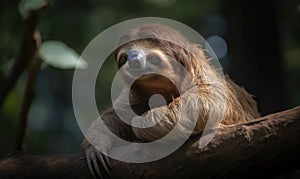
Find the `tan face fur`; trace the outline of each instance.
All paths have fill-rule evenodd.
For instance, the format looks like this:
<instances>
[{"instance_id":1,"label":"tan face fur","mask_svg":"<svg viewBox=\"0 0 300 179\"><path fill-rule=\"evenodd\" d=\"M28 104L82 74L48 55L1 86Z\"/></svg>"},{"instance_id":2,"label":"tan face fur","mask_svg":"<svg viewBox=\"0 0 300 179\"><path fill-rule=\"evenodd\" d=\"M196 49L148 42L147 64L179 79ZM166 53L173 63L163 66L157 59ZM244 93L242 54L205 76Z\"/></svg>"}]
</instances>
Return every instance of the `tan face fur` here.
<instances>
[{"instance_id":1,"label":"tan face fur","mask_svg":"<svg viewBox=\"0 0 300 179\"><path fill-rule=\"evenodd\" d=\"M126 45L120 50L116 56L116 64L117 62L119 68L126 79L131 78L129 79L133 79L140 75L140 79L151 79L151 75L153 78L153 75L158 74L162 75L169 78L172 78L176 72L175 72L173 67L176 60L174 58L167 56L158 48L157 48L149 42L145 41L141 41L143 42L131 43L130 43ZM130 50L131 51L138 51L143 54L141 55L143 56L141 60L144 65L143 67L135 69L130 68L129 63L130 58L128 60ZM125 63L121 65L120 66L120 61L123 57L127 58ZM170 79L173 80L175 79Z\"/></svg>"},{"instance_id":2,"label":"tan face fur","mask_svg":"<svg viewBox=\"0 0 300 179\"><path fill-rule=\"evenodd\" d=\"M148 98L155 94L159 94L163 96L168 103L172 101L172 99L179 96L179 90L178 90L183 79L182 73L177 73L179 72L178 68L184 68L172 57L168 56L160 49L156 47L148 41L138 41L136 42L128 43L120 49L116 55L116 62L120 71L122 77L125 84L132 84L131 89L132 90L140 95L142 99L148 100ZM131 54L129 54L133 52L138 52L138 59L141 64L137 67L133 66L134 67L130 66Z\"/></svg>"}]
</instances>

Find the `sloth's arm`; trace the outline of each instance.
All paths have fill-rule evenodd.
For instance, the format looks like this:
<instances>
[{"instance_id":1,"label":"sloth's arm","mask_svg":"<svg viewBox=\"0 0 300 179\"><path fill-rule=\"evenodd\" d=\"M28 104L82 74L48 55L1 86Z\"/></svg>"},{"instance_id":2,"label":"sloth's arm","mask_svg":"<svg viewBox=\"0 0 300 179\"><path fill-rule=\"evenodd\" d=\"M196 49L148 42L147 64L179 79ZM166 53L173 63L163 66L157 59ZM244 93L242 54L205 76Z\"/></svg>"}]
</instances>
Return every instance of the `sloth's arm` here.
<instances>
[{"instance_id":1,"label":"sloth's arm","mask_svg":"<svg viewBox=\"0 0 300 179\"><path fill-rule=\"evenodd\" d=\"M129 141L135 140L135 139L131 126L121 121L113 108L110 108L101 115L101 119L99 119L93 122L89 128L86 135L88 139L92 141L92 143L100 146L101 147L108 149L111 147L113 141L111 139L104 128L106 127L114 134L119 137ZM83 143L83 148L86 148L87 145L89 145L89 142L85 139ZM105 127L101 124L99 120L103 120Z\"/></svg>"},{"instance_id":2,"label":"sloth's arm","mask_svg":"<svg viewBox=\"0 0 300 179\"><path fill-rule=\"evenodd\" d=\"M146 119L142 121L146 122L139 125L143 126L150 125L144 123L149 123L156 124L148 128L133 128L133 131L138 138L145 141L153 141L165 136L167 134L172 130L174 131L174 135L170 135L171 139L177 139L189 135L190 132L197 133L203 130L207 121L209 113L212 107L212 96L210 92L211 90L209 85L203 85L199 86L196 86L190 89L183 94L168 105L152 109L148 111L143 115Z\"/></svg>"}]
</instances>

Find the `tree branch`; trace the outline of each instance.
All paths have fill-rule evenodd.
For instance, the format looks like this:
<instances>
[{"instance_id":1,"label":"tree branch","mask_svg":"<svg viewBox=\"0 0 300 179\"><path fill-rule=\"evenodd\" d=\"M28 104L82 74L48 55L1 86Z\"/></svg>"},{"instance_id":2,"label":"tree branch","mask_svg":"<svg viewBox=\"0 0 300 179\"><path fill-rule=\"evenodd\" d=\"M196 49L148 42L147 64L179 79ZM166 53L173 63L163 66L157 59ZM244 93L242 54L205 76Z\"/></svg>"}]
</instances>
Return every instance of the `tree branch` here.
<instances>
[{"instance_id":1,"label":"tree branch","mask_svg":"<svg viewBox=\"0 0 300 179\"><path fill-rule=\"evenodd\" d=\"M30 12L28 17L25 20L25 27L21 43L16 57L13 65L9 73L5 79L3 80L3 84L1 88L0 89L0 113L5 99L7 95L13 87L19 78L22 73L27 67L34 57L38 47L37 46L37 39L34 38L34 35L35 29L37 25L39 15L44 9L48 8L50 4L46 4L45 6Z\"/></svg>"},{"instance_id":2,"label":"tree branch","mask_svg":"<svg viewBox=\"0 0 300 179\"><path fill-rule=\"evenodd\" d=\"M28 126L28 115L30 110L32 99L33 101L35 85L39 65L38 64L38 56L36 52L35 55L32 57L31 62L29 66L29 72L27 80L26 86L22 103L21 109L18 120L17 132L16 145L16 150L24 151L26 147L26 141ZM37 44L37 47L39 47L41 43L41 39L40 34L38 30L36 30L34 34L35 39Z\"/></svg>"},{"instance_id":3,"label":"tree branch","mask_svg":"<svg viewBox=\"0 0 300 179\"><path fill-rule=\"evenodd\" d=\"M199 137L194 137L186 142L182 147L172 154L165 158L157 161L141 164L133 164L112 160L113 171L112 169L113 178L237 178L249 178L266 176L270 177L279 175L292 170L299 169L300 151L300 106L292 109L260 118L250 122L219 130L213 140L205 147L201 149L198 148ZM90 176L83 153L42 156L37 156L19 153L15 153L0 161L0 178L79 178L90 178ZM114 148L109 152L117 152L121 150L128 150L132 146ZM132 151L143 152L136 149Z\"/></svg>"}]
</instances>

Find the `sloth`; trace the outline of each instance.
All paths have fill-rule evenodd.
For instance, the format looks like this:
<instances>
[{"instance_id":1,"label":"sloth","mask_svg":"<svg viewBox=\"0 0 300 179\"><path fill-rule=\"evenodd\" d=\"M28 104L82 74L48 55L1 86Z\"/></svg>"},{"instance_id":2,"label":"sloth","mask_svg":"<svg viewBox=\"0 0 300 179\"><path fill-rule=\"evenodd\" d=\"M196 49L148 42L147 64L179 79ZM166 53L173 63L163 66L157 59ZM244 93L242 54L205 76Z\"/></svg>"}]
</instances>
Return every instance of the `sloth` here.
<instances>
[{"instance_id":1,"label":"sloth","mask_svg":"<svg viewBox=\"0 0 300 179\"><path fill-rule=\"evenodd\" d=\"M218 70L211 65L210 61L205 52L205 49L196 44L190 42L181 34L168 26L161 24L145 24L130 30L121 37L119 41L119 46L115 51L115 61L125 86L128 90L129 95L125 97L120 96L116 102L120 104L118 108L122 112L117 114L117 110L113 107L102 113L101 119L110 131L121 138L130 141L150 142L161 138L168 134L171 130L178 130L169 140L176 140L183 136L190 134L192 135L201 133L205 127L211 114L222 117L219 125L213 127L225 127L252 120L260 115L258 111L256 103L252 96L246 90L235 83L227 76L222 76ZM82 149L85 153L89 169L94 178L104 178L110 176L111 167L110 160L102 151L108 151L113 145L113 140L103 129L96 120L88 129L87 135L93 142L93 146L86 138L82 144ZM121 114L126 117L129 122L132 118L131 113L126 111L133 111L135 115L142 116L145 121L154 124L149 127L135 127L119 119ZM158 103L150 104L149 102L156 93L165 100L156 100ZM189 134L189 127L192 120L189 116L193 116L195 123L193 130ZM220 107L220 101L225 101L225 108ZM174 126L181 120L179 127L175 129ZM127 104L120 102L126 100L125 98L129 98ZM183 107L188 114L182 115Z\"/></svg>"}]
</instances>

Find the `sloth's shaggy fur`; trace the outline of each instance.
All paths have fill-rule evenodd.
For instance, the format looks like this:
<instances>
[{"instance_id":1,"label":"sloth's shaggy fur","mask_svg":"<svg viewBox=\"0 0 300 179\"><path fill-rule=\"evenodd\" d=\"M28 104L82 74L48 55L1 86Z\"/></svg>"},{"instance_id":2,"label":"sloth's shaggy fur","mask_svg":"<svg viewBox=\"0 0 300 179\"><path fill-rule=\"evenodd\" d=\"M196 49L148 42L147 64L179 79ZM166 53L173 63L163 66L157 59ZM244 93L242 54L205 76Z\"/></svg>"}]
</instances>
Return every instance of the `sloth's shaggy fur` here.
<instances>
[{"instance_id":1,"label":"sloth's shaggy fur","mask_svg":"<svg viewBox=\"0 0 300 179\"><path fill-rule=\"evenodd\" d=\"M111 108L103 113L101 117L108 128L117 135L127 140L134 141L152 141L160 138L168 134L172 129L176 132L169 138L175 140L190 133L194 134L201 133L210 117L210 128L223 127L251 120L259 116L256 103L250 94L243 88L234 83L228 76L222 77L218 71L212 67L209 60L206 56L203 48L186 40L180 33L167 26L159 24L150 24L137 27L129 31L120 38L120 46L115 53L115 59L117 63L121 54L126 53L133 48L138 48L157 55L164 65L155 67L155 72L159 71L169 78L159 75L149 75L149 77L137 79L130 88L130 104L122 103L124 97L120 96L116 103L118 103L118 109ZM113 141L106 133L102 131L102 127L95 122L93 123L88 132L89 139L100 148L105 150L110 148ZM143 123L156 123L152 127L146 128L139 128L133 127L121 121L116 113L116 110L126 118L130 119L131 115L126 111L132 109L135 113L144 117ZM148 104L150 97L157 93L161 94L166 99L167 105L158 106L151 109ZM89 156L92 147L86 139L83 143L83 148ZM186 72L172 64L169 59L174 59L186 69ZM125 83L128 78L125 68L119 67ZM194 128L190 127L195 124ZM142 126L146 124L139 124Z\"/></svg>"}]
</instances>

